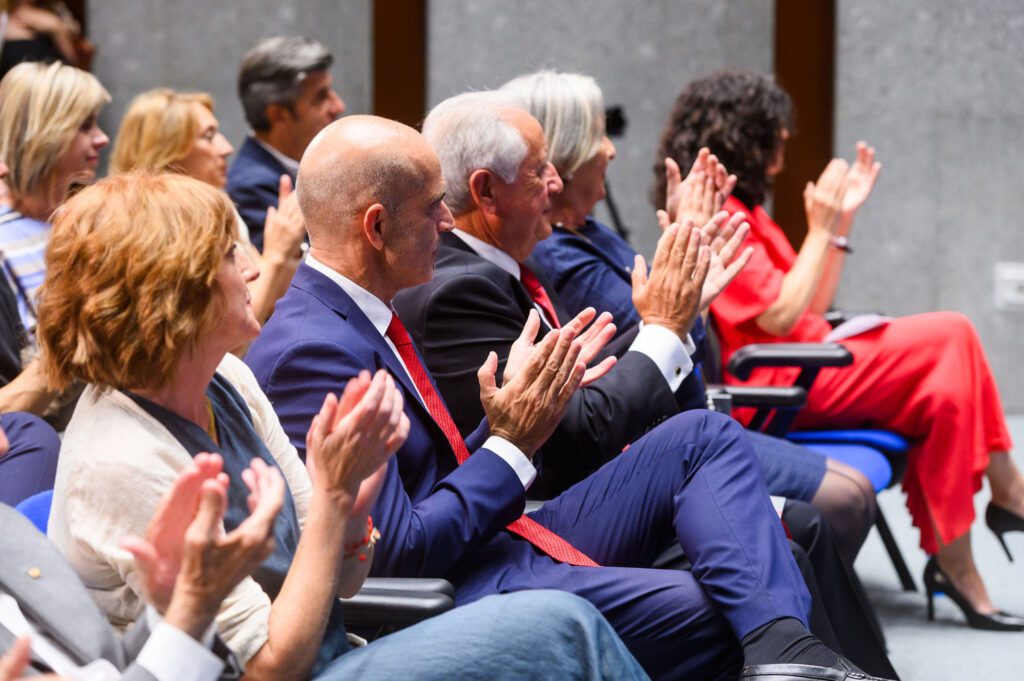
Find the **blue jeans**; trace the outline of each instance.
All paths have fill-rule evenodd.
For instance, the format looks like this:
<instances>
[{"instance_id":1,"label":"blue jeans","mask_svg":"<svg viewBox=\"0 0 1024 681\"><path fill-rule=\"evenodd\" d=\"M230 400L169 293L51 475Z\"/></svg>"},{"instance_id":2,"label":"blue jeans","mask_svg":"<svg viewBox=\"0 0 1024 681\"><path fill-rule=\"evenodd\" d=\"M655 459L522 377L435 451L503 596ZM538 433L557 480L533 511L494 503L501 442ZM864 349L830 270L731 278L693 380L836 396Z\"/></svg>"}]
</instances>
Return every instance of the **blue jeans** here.
<instances>
[{"instance_id":1,"label":"blue jeans","mask_svg":"<svg viewBox=\"0 0 1024 681\"><path fill-rule=\"evenodd\" d=\"M585 600L565 592L537 590L487 597L378 640L365 647L352 650L334 661L314 678L321 680L359 679L363 681L414 679L418 681L467 680L495 681L540 678L587 681L649 679L601 614Z\"/></svg>"}]
</instances>

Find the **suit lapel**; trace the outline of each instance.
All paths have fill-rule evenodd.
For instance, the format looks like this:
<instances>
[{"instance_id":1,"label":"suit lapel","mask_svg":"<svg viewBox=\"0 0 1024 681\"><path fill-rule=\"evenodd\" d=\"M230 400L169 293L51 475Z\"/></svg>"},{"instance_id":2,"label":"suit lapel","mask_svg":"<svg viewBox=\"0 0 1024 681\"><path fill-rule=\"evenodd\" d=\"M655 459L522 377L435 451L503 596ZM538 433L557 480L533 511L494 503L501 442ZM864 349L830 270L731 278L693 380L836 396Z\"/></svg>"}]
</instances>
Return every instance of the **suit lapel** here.
<instances>
[{"instance_id":1,"label":"suit lapel","mask_svg":"<svg viewBox=\"0 0 1024 681\"><path fill-rule=\"evenodd\" d=\"M291 285L315 297L326 305L350 325L356 334L372 347L381 362L404 389L406 404L414 404L421 412L421 419L432 424L438 433L443 437L443 433L423 403L410 376L383 337L350 296L339 286L324 275L303 263L296 273Z\"/></svg>"}]
</instances>

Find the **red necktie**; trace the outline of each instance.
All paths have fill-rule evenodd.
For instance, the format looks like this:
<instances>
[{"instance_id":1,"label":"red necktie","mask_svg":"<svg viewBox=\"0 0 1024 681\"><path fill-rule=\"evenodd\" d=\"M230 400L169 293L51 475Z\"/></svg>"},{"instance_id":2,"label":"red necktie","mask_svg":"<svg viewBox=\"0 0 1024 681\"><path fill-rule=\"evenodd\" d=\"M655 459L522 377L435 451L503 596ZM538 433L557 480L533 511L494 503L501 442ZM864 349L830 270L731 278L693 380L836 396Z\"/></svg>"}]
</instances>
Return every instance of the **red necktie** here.
<instances>
[{"instance_id":1,"label":"red necktie","mask_svg":"<svg viewBox=\"0 0 1024 681\"><path fill-rule=\"evenodd\" d=\"M450 414L420 361L407 331L397 315L393 313L386 335L394 344L425 404L432 417L442 430L454 452L457 461L461 466L471 455ZM527 516L524 515L507 526L507 530L521 537L557 561L577 566L597 567L596 563L565 540Z\"/></svg>"},{"instance_id":2,"label":"red necktie","mask_svg":"<svg viewBox=\"0 0 1024 681\"><path fill-rule=\"evenodd\" d=\"M545 312L552 328L556 329L560 328L560 324L552 303L545 289L532 271L524 265L520 264L520 281L526 289L534 303L540 306Z\"/></svg>"}]
</instances>

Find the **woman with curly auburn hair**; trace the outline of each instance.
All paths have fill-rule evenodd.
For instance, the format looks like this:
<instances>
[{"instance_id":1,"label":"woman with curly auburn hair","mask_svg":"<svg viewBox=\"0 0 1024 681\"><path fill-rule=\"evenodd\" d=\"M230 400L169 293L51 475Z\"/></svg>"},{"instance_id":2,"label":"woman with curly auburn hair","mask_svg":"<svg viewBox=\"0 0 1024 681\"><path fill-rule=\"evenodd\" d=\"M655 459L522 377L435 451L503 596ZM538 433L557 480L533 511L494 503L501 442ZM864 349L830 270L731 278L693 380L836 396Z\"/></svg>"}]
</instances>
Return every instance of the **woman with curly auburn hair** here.
<instances>
[{"instance_id":1,"label":"woman with curly auburn hair","mask_svg":"<svg viewBox=\"0 0 1024 681\"><path fill-rule=\"evenodd\" d=\"M973 497L987 476L993 492L985 520L1001 540L1005 531L1024 531L1024 478L1008 454L1011 443L995 381L975 330L966 316L943 311L887 320L865 330L834 334L823 315L831 307L849 245L849 237L856 213L869 196L881 168L873 148L859 141L855 163L833 158L816 183L808 182L803 195L809 231L798 252L762 206L783 166L785 145L793 125L789 96L768 77L749 73L720 73L689 84L678 97L662 136L660 154L684 164L706 145L739 176L735 190L724 206L730 212L742 211L750 217L753 259L711 307L721 340L723 365L740 348L748 343L815 342L837 338L853 353L852 367L822 369L796 422L801 427L863 427L866 423L898 432L913 441L903 485L922 547L931 556L924 575L930 603L934 592L946 592L962 609L970 626L984 629L1023 630L1024 619L1001 612L992 603L972 558L969 531L974 518ZM795 378L796 368L756 369L750 384L791 384Z\"/></svg>"}]
</instances>

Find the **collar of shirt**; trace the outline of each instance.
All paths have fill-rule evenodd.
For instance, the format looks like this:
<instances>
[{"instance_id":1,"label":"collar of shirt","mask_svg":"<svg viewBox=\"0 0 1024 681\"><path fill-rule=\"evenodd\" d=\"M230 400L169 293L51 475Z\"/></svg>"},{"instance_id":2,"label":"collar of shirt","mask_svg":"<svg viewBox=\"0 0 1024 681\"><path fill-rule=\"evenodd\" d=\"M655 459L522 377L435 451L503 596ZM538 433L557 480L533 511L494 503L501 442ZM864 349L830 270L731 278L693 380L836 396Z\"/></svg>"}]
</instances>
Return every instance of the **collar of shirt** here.
<instances>
[{"instance_id":1,"label":"collar of shirt","mask_svg":"<svg viewBox=\"0 0 1024 681\"><path fill-rule=\"evenodd\" d=\"M520 277L520 266L518 262L508 254L496 247L462 230L456 228L452 232L462 240L480 256L516 277L518 280Z\"/></svg>"},{"instance_id":2,"label":"collar of shirt","mask_svg":"<svg viewBox=\"0 0 1024 681\"><path fill-rule=\"evenodd\" d=\"M255 143L274 157L277 161L281 163L290 174L297 175L299 167L299 161L292 159L258 138L254 134L250 133L250 137Z\"/></svg>"},{"instance_id":3,"label":"collar of shirt","mask_svg":"<svg viewBox=\"0 0 1024 681\"><path fill-rule=\"evenodd\" d=\"M385 338L393 313L390 307L374 295L335 270L317 260L311 255L307 255L305 263L314 269L330 279L349 295L378 331Z\"/></svg>"}]
</instances>

